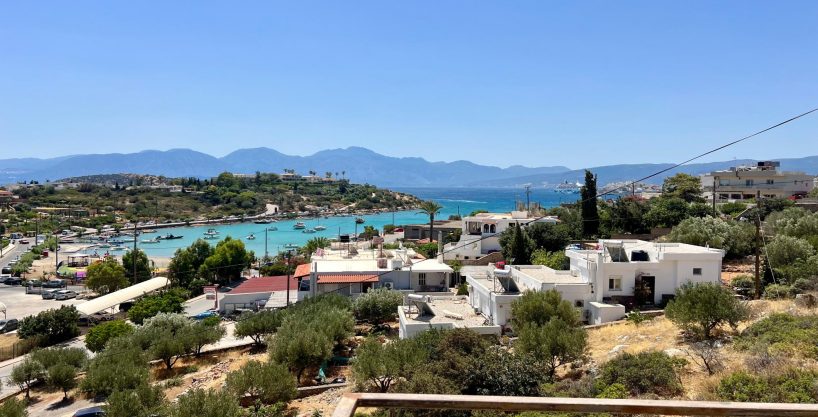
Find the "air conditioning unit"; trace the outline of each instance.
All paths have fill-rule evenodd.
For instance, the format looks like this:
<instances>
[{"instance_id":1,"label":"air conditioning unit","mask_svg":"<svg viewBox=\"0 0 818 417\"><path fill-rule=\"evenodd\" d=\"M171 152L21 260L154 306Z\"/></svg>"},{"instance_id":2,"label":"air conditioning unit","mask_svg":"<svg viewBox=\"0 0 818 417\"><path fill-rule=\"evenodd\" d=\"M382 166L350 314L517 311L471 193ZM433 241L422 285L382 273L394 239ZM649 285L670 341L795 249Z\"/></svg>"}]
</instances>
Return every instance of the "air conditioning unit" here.
<instances>
[{"instance_id":1,"label":"air conditioning unit","mask_svg":"<svg viewBox=\"0 0 818 417\"><path fill-rule=\"evenodd\" d=\"M393 282L389 281L385 281L383 284L383 287L389 290L393 290L394 286Z\"/></svg>"}]
</instances>

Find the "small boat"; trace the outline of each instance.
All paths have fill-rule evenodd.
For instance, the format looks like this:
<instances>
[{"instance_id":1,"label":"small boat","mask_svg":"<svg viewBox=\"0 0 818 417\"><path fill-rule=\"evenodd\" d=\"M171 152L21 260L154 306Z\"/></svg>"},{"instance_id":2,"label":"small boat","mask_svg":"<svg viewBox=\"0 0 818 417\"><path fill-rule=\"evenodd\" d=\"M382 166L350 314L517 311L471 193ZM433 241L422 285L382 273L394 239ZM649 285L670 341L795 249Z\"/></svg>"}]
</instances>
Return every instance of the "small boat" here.
<instances>
[{"instance_id":1,"label":"small boat","mask_svg":"<svg viewBox=\"0 0 818 417\"><path fill-rule=\"evenodd\" d=\"M140 241L141 243L146 244L153 244L158 243L161 241L157 238L152 238L154 239L145 239Z\"/></svg>"},{"instance_id":2,"label":"small boat","mask_svg":"<svg viewBox=\"0 0 818 417\"><path fill-rule=\"evenodd\" d=\"M316 231L323 231L327 229L327 227L326 226L318 225L314 227L315 232Z\"/></svg>"},{"instance_id":3,"label":"small boat","mask_svg":"<svg viewBox=\"0 0 818 417\"><path fill-rule=\"evenodd\" d=\"M209 240L218 239L220 238L216 235L207 235L207 233L204 237L205 240Z\"/></svg>"},{"instance_id":4,"label":"small boat","mask_svg":"<svg viewBox=\"0 0 818 417\"><path fill-rule=\"evenodd\" d=\"M181 235L166 234L165 236L158 237L158 239L163 240L169 240L180 239L184 237Z\"/></svg>"},{"instance_id":5,"label":"small boat","mask_svg":"<svg viewBox=\"0 0 818 417\"><path fill-rule=\"evenodd\" d=\"M356 217L355 219L355 223L357 224L361 224L365 223L365 221L364 219L360 217Z\"/></svg>"},{"instance_id":6,"label":"small boat","mask_svg":"<svg viewBox=\"0 0 818 417\"><path fill-rule=\"evenodd\" d=\"M316 232L316 230L314 229L305 229L301 232L304 233L306 233L311 234Z\"/></svg>"},{"instance_id":7,"label":"small boat","mask_svg":"<svg viewBox=\"0 0 818 417\"><path fill-rule=\"evenodd\" d=\"M278 231L278 228L276 226L272 226L267 229L269 231Z\"/></svg>"},{"instance_id":8,"label":"small boat","mask_svg":"<svg viewBox=\"0 0 818 417\"><path fill-rule=\"evenodd\" d=\"M122 246L115 246L110 249L112 251L122 251L126 250L126 247Z\"/></svg>"},{"instance_id":9,"label":"small boat","mask_svg":"<svg viewBox=\"0 0 818 417\"><path fill-rule=\"evenodd\" d=\"M305 229L306 227L305 223L302 222L298 222L294 224L293 228L296 229Z\"/></svg>"},{"instance_id":10,"label":"small boat","mask_svg":"<svg viewBox=\"0 0 818 417\"><path fill-rule=\"evenodd\" d=\"M144 229L143 228L142 233L147 234L152 233L156 233L156 230L152 229Z\"/></svg>"},{"instance_id":11,"label":"small boat","mask_svg":"<svg viewBox=\"0 0 818 417\"><path fill-rule=\"evenodd\" d=\"M254 234L251 234L245 238L248 240L254 240L255 238Z\"/></svg>"},{"instance_id":12,"label":"small boat","mask_svg":"<svg viewBox=\"0 0 818 417\"><path fill-rule=\"evenodd\" d=\"M116 239L109 239L107 242L107 243L114 244L118 245L123 243L126 242L122 239L118 239L120 238Z\"/></svg>"},{"instance_id":13,"label":"small boat","mask_svg":"<svg viewBox=\"0 0 818 417\"><path fill-rule=\"evenodd\" d=\"M215 229L211 228L204 232L205 237L206 236L214 236L219 234L219 232Z\"/></svg>"},{"instance_id":14,"label":"small boat","mask_svg":"<svg viewBox=\"0 0 818 417\"><path fill-rule=\"evenodd\" d=\"M107 243L103 243L98 245L99 248L109 248L113 245L111 245Z\"/></svg>"},{"instance_id":15,"label":"small boat","mask_svg":"<svg viewBox=\"0 0 818 417\"><path fill-rule=\"evenodd\" d=\"M271 221L267 219L259 219L254 221L255 224L267 224L271 223Z\"/></svg>"},{"instance_id":16,"label":"small boat","mask_svg":"<svg viewBox=\"0 0 818 417\"><path fill-rule=\"evenodd\" d=\"M284 248L289 249L297 249L299 246L295 244L289 243L284 245Z\"/></svg>"}]
</instances>

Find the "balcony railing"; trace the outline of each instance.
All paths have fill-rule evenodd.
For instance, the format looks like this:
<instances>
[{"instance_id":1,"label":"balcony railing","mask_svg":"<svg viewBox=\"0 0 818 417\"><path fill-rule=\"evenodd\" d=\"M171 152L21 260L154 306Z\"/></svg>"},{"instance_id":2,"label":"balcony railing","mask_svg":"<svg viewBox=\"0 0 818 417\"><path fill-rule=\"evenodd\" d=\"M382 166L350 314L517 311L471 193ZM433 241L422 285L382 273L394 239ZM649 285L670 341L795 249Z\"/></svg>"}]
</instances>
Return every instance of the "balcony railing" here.
<instances>
[{"instance_id":1,"label":"balcony railing","mask_svg":"<svg viewBox=\"0 0 818 417\"><path fill-rule=\"evenodd\" d=\"M753 403L691 401L577 398L524 397L483 396L415 394L395 394L349 393L342 397L334 412L332 417L353 417L358 407L376 407L390 409L492 410L510 412L522 412L527 411L550 412L603 413L676 415L689 416L806 417L818 417L818 405L808 404Z\"/></svg>"}]
</instances>

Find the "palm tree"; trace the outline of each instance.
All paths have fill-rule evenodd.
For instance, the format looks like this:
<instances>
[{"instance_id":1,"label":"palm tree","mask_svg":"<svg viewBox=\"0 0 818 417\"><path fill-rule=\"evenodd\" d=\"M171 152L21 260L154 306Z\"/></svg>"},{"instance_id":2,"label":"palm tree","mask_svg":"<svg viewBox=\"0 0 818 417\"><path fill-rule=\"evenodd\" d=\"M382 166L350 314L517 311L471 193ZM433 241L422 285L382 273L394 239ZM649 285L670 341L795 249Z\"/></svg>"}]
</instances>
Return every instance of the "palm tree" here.
<instances>
[{"instance_id":1,"label":"palm tree","mask_svg":"<svg viewBox=\"0 0 818 417\"><path fill-rule=\"evenodd\" d=\"M418 214L425 214L429 216L430 222L430 242L434 241L433 229L434 227L434 220L435 216L439 213L443 206L434 201L430 200L422 202L419 206L419 210Z\"/></svg>"},{"instance_id":2,"label":"palm tree","mask_svg":"<svg viewBox=\"0 0 818 417\"><path fill-rule=\"evenodd\" d=\"M330 246L330 242L327 238L323 237L316 237L311 239L301 248L302 254L309 258L317 249L321 248L325 248Z\"/></svg>"}]
</instances>

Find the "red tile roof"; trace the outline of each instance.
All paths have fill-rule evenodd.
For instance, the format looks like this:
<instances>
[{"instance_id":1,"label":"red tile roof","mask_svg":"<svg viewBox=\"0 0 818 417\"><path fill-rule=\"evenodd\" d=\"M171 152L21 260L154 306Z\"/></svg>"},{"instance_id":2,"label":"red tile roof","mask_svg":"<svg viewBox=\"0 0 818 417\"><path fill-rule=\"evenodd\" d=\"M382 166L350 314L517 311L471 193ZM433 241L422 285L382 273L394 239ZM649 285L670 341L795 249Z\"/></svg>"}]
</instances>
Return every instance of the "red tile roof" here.
<instances>
[{"instance_id":1,"label":"red tile roof","mask_svg":"<svg viewBox=\"0 0 818 417\"><path fill-rule=\"evenodd\" d=\"M366 274L343 274L339 275L323 274L319 274L318 281L319 284L348 283L379 282L378 275Z\"/></svg>"},{"instance_id":2,"label":"red tile roof","mask_svg":"<svg viewBox=\"0 0 818 417\"><path fill-rule=\"evenodd\" d=\"M294 273L294 277L303 277L309 275L311 271L310 270L310 264L308 263L306 264L302 264L297 266Z\"/></svg>"},{"instance_id":3,"label":"red tile roof","mask_svg":"<svg viewBox=\"0 0 818 417\"><path fill-rule=\"evenodd\" d=\"M245 281L236 287L227 294L240 294L257 293L279 291L286 291L287 287L287 276L274 276L272 277L264 277L250 278ZM298 290L298 280L292 277L290 281L290 290Z\"/></svg>"}]
</instances>

